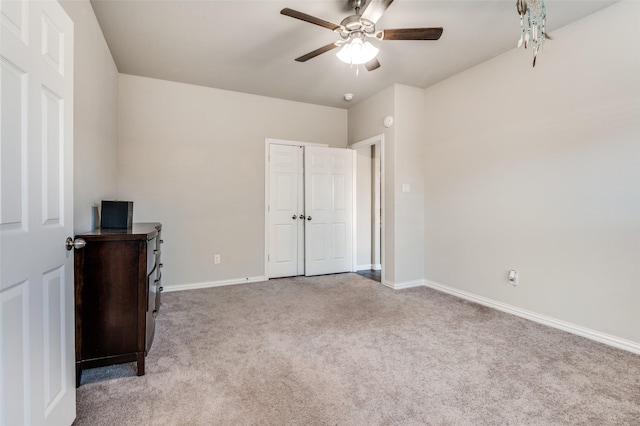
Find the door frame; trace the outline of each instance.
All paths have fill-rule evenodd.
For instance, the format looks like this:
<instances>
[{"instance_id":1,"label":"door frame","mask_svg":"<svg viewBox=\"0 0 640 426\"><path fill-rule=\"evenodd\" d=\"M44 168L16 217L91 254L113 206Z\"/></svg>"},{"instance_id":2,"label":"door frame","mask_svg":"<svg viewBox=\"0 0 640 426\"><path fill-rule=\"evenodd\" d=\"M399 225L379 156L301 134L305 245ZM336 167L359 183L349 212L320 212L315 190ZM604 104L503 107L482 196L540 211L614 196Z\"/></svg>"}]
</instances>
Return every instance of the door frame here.
<instances>
[{"instance_id":1,"label":"door frame","mask_svg":"<svg viewBox=\"0 0 640 426\"><path fill-rule=\"evenodd\" d=\"M380 152L380 204L381 208L380 253L381 275L381 283L385 283L385 254L386 250L385 241L385 224L386 220L385 207L385 141L384 134L380 134L350 145L346 148L353 150L355 156L355 150L360 148L369 147L377 144ZM357 265L357 218L356 193L357 189L356 184L356 169L354 166L353 177L354 181L353 202L353 253L352 258L353 262L352 269L355 272Z\"/></svg>"},{"instance_id":2,"label":"door frame","mask_svg":"<svg viewBox=\"0 0 640 426\"><path fill-rule=\"evenodd\" d=\"M329 144L305 142L270 138L265 138L265 171L265 185L264 220L265 218L264 227L265 242L264 251L264 276L266 280L270 279L269 268L269 262L268 258L269 252L269 222L270 216L269 207L270 185L269 153L271 144L295 146L304 146L329 147Z\"/></svg>"}]
</instances>

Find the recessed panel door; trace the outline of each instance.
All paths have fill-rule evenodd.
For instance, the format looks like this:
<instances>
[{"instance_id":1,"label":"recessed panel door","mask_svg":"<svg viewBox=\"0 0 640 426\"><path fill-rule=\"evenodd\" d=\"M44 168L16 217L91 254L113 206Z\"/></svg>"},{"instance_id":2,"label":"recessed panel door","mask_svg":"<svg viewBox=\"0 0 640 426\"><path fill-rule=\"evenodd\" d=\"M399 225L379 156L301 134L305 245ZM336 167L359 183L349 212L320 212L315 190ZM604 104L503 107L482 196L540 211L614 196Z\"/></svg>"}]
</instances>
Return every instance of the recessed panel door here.
<instances>
[{"instance_id":1,"label":"recessed panel door","mask_svg":"<svg viewBox=\"0 0 640 426\"><path fill-rule=\"evenodd\" d=\"M1 80L0 213L0 425L56 425L71 424L75 417L73 252L65 249L65 238L73 235L73 23L56 1L6 1L0 2L0 76Z\"/></svg>"},{"instance_id":2,"label":"recessed panel door","mask_svg":"<svg viewBox=\"0 0 640 426\"><path fill-rule=\"evenodd\" d=\"M352 271L352 223L353 151L344 149L332 148L305 147L305 211L306 215L305 236L305 272L306 276Z\"/></svg>"},{"instance_id":3,"label":"recessed panel door","mask_svg":"<svg viewBox=\"0 0 640 426\"><path fill-rule=\"evenodd\" d=\"M271 144L269 148L269 180L270 184L269 193L269 244L268 273L270 278L299 275L299 259L304 257L303 250L299 241L303 236L299 229L302 226L300 216L303 215L302 202L299 198L300 191L302 191L300 179L301 169L302 150L299 146Z\"/></svg>"}]
</instances>

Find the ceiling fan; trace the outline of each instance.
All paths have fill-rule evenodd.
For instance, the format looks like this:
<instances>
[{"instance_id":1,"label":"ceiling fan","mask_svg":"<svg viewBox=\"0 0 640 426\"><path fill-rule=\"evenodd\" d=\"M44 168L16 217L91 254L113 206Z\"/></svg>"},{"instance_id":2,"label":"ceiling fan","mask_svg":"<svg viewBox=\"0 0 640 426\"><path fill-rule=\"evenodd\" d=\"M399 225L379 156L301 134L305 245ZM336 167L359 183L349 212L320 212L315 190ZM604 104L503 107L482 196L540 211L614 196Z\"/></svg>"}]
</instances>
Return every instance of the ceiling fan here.
<instances>
[{"instance_id":1,"label":"ceiling fan","mask_svg":"<svg viewBox=\"0 0 640 426\"><path fill-rule=\"evenodd\" d=\"M379 50L365 39L374 38L380 40L438 40L443 32L443 27L425 28L411 28L376 30L375 25L382 15L394 0L348 0L349 6L355 10L355 14L349 16L342 20L339 25L289 8L282 9L281 14L323 27L332 30L340 36L339 40L319 48L295 59L299 62L304 62L340 46L342 49L336 54L341 61L351 64L364 64L367 70L371 71L381 67L376 57Z\"/></svg>"}]
</instances>

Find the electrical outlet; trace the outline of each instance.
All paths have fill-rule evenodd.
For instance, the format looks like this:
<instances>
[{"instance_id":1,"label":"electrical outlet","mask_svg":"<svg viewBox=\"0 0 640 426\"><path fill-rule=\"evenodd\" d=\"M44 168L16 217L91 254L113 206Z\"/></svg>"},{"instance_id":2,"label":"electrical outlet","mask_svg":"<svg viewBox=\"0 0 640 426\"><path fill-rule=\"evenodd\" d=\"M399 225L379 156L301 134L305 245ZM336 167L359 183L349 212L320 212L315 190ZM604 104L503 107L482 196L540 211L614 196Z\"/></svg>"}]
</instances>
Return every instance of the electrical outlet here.
<instances>
[{"instance_id":1,"label":"electrical outlet","mask_svg":"<svg viewBox=\"0 0 640 426\"><path fill-rule=\"evenodd\" d=\"M214 255L214 264L220 264L221 262L221 256L219 254L215 254L217 255Z\"/></svg>"}]
</instances>

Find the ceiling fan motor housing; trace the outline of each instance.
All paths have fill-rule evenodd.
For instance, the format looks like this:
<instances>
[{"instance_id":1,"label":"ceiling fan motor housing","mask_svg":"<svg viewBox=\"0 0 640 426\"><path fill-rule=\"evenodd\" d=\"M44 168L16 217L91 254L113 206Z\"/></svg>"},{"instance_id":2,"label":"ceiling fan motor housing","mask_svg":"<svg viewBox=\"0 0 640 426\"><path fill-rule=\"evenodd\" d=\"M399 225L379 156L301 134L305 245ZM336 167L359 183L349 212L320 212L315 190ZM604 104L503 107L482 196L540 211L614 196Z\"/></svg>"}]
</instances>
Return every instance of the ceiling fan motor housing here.
<instances>
[{"instance_id":1,"label":"ceiling fan motor housing","mask_svg":"<svg viewBox=\"0 0 640 426\"><path fill-rule=\"evenodd\" d=\"M366 2L366 0L349 0L349 6L354 9L359 9L363 7Z\"/></svg>"},{"instance_id":2,"label":"ceiling fan motor housing","mask_svg":"<svg viewBox=\"0 0 640 426\"><path fill-rule=\"evenodd\" d=\"M362 25L360 21L360 16L358 15L351 15L346 18L341 22L341 26L351 31L359 29Z\"/></svg>"}]
</instances>

